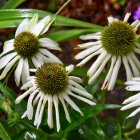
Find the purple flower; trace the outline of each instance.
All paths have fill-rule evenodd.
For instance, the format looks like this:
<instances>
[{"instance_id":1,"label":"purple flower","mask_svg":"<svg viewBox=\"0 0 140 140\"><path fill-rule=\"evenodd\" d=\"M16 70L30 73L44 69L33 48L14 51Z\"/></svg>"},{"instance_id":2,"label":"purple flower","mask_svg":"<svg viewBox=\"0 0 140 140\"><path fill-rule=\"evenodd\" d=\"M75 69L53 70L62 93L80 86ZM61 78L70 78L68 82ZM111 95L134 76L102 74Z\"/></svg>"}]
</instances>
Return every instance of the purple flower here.
<instances>
[{"instance_id":1,"label":"purple flower","mask_svg":"<svg viewBox=\"0 0 140 140\"><path fill-rule=\"evenodd\" d=\"M134 12L133 19L135 20L140 19L140 5L137 10Z\"/></svg>"}]
</instances>

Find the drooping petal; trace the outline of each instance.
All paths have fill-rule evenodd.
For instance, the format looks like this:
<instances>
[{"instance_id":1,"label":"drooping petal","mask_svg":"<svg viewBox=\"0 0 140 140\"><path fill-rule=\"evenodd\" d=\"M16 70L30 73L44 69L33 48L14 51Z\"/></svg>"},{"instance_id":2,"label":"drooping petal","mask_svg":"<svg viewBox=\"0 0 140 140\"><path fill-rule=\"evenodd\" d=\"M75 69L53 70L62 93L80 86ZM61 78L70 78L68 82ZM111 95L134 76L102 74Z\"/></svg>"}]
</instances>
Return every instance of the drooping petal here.
<instances>
[{"instance_id":1,"label":"drooping petal","mask_svg":"<svg viewBox=\"0 0 140 140\"><path fill-rule=\"evenodd\" d=\"M39 39L40 45L40 46L44 47L48 49L57 50L61 51L63 49L60 48L58 43L49 38L41 38Z\"/></svg>"},{"instance_id":2,"label":"drooping petal","mask_svg":"<svg viewBox=\"0 0 140 140\"><path fill-rule=\"evenodd\" d=\"M20 56L16 56L13 60L10 61L4 69L1 75L0 76L0 80L4 78L9 71L13 66L20 58Z\"/></svg>"},{"instance_id":3,"label":"drooping petal","mask_svg":"<svg viewBox=\"0 0 140 140\"><path fill-rule=\"evenodd\" d=\"M23 67L23 58L20 58L16 69L15 72L15 81L17 86L19 86L21 77L21 75Z\"/></svg>"},{"instance_id":4,"label":"drooping petal","mask_svg":"<svg viewBox=\"0 0 140 140\"><path fill-rule=\"evenodd\" d=\"M28 24L29 20L29 18L28 20L27 18L23 20L17 28L16 30L15 37L17 37L17 35L18 35L22 32L24 32Z\"/></svg>"},{"instance_id":5,"label":"drooping petal","mask_svg":"<svg viewBox=\"0 0 140 140\"><path fill-rule=\"evenodd\" d=\"M0 59L0 70L4 68L11 60L17 56L17 53L15 52L8 54L4 56L1 58Z\"/></svg>"},{"instance_id":6,"label":"drooping petal","mask_svg":"<svg viewBox=\"0 0 140 140\"><path fill-rule=\"evenodd\" d=\"M112 75L108 85L108 90L112 90L114 87L116 80L119 70L119 69L121 65L121 57L118 57L118 58L114 67Z\"/></svg>"},{"instance_id":7,"label":"drooping petal","mask_svg":"<svg viewBox=\"0 0 140 140\"><path fill-rule=\"evenodd\" d=\"M55 109L56 117L56 122L57 132L59 132L60 128L60 123L59 110L58 103L59 105L58 97L54 95L53 97L53 101Z\"/></svg>"},{"instance_id":8,"label":"drooping petal","mask_svg":"<svg viewBox=\"0 0 140 140\"><path fill-rule=\"evenodd\" d=\"M21 77L22 81L22 85L23 84L27 82L27 76L28 78L30 74L29 73L29 68L28 59L26 57L24 60L22 73Z\"/></svg>"},{"instance_id":9,"label":"drooping petal","mask_svg":"<svg viewBox=\"0 0 140 140\"><path fill-rule=\"evenodd\" d=\"M51 128L53 128L53 114L52 110L53 106L52 96L49 95L47 96L48 100L48 119L47 123L48 121L48 126Z\"/></svg>"},{"instance_id":10,"label":"drooping petal","mask_svg":"<svg viewBox=\"0 0 140 140\"><path fill-rule=\"evenodd\" d=\"M83 116L83 114L77 105L70 99L68 95L64 94L65 95L62 95L64 99L68 102L71 107L78 112Z\"/></svg>"},{"instance_id":11,"label":"drooping petal","mask_svg":"<svg viewBox=\"0 0 140 140\"><path fill-rule=\"evenodd\" d=\"M71 123L71 119L66 105L62 96L60 95L59 94L59 98L63 106L66 118L69 123Z\"/></svg>"}]
</instances>

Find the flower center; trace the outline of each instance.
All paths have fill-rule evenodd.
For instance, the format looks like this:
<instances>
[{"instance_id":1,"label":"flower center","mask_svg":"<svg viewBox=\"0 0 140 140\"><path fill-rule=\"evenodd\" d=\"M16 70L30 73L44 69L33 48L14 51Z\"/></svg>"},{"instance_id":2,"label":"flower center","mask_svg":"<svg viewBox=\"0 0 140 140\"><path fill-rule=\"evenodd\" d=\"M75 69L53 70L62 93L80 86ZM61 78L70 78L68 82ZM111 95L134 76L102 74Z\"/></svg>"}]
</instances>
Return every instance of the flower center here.
<instances>
[{"instance_id":1,"label":"flower center","mask_svg":"<svg viewBox=\"0 0 140 140\"><path fill-rule=\"evenodd\" d=\"M37 69L36 74L36 83L38 86L38 87L43 93L51 95L58 95L64 92L68 85L68 76L66 71L62 65L55 63L46 63L48 64L44 64L39 68Z\"/></svg>"},{"instance_id":2,"label":"flower center","mask_svg":"<svg viewBox=\"0 0 140 140\"><path fill-rule=\"evenodd\" d=\"M31 33L29 32L23 32L18 35L17 36L14 41L15 50L16 50L18 54L24 57L29 57L35 54L38 50L39 46L39 42L37 37Z\"/></svg>"},{"instance_id":3,"label":"flower center","mask_svg":"<svg viewBox=\"0 0 140 140\"><path fill-rule=\"evenodd\" d=\"M101 39L103 47L107 52L113 55L120 56L126 55L133 51L134 49L135 36L135 32L133 28L129 23L122 21L116 21L111 24L105 27L101 35Z\"/></svg>"}]
</instances>

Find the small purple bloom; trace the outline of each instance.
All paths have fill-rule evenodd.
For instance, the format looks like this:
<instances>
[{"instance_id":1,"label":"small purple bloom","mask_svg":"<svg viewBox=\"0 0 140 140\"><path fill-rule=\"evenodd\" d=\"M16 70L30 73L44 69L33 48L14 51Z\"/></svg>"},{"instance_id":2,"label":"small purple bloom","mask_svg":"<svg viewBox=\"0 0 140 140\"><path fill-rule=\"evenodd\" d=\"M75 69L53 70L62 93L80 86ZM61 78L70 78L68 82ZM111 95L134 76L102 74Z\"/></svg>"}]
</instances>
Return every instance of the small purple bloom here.
<instances>
[{"instance_id":1,"label":"small purple bloom","mask_svg":"<svg viewBox=\"0 0 140 140\"><path fill-rule=\"evenodd\" d=\"M133 19L135 20L140 19L140 5L137 10L134 12Z\"/></svg>"}]
</instances>

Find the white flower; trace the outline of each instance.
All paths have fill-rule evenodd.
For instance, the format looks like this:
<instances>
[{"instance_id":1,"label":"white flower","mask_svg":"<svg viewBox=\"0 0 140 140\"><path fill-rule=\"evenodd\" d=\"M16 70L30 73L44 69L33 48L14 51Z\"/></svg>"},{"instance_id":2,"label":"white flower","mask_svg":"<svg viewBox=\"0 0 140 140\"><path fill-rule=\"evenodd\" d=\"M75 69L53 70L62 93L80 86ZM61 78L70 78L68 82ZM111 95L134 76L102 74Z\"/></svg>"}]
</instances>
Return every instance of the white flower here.
<instances>
[{"instance_id":1,"label":"white flower","mask_svg":"<svg viewBox=\"0 0 140 140\"><path fill-rule=\"evenodd\" d=\"M134 111L126 118L132 117L136 115L140 112L140 93L137 94L132 96L127 99L122 103L126 105L122 107L121 110L124 111L122 110L127 110L131 108L136 108L136 107L138 108L134 110L136 111ZM127 90L132 91L140 91L140 78L138 77L134 77L136 78L132 78L132 80L126 82L125 84L129 86L126 87ZM140 127L140 118L136 126L136 128L139 129Z\"/></svg>"},{"instance_id":2,"label":"white flower","mask_svg":"<svg viewBox=\"0 0 140 140\"><path fill-rule=\"evenodd\" d=\"M63 107L67 121L68 121L70 124L71 120L67 106L65 102L67 102L71 107L82 115L83 115L82 111L79 108L72 100L70 97L74 97L82 101L91 105L95 105L96 104L92 101L93 97L79 84L83 81L78 77L73 76L69 76L69 72L73 71L74 67L73 65L68 66L65 68L61 65L57 63L46 63L37 69L33 69L30 71L35 72L35 76L32 76L28 77L28 82L24 84L21 88L22 89L28 89L26 92L21 95L16 99L15 103L20 103L26 96L30 95L28 99L27 109L23 115L22 118L26 117L26 115L29 120L33 120L34 108L38 103L36 110L34 122L34 125L38 128L41 123L45 106L47 106L48 110L48 115L47 122L49 127L53 129L53 105L55 109L56 118L56 121L57 133L60 129L60 124L59 107L59 103L61 103Z\"/></svg>"},{"instance_id":3,"label":"white flower","mask_svg":"<svg viewBox=\"0 0 140 140\"><path fill-rule=\"evenodd\" d=\"M123 21L117 19L110 16L108 19L109 25L105 27L104 28L102 32L99 32L80 36L81 39L86 40L92 39L98 41L93 41L78 45L79 48L84 50L76 55L75 57L77 60L82 59L84 59L76 66L82 66L95 56L99 55L97 59L92 65L88 71L87 74L89 76L89 80L88 82L89 84L93 83L100 74L108 62L110 60L111 60L111 64L108 72L102 87L102 89L112 90L114 88L117 76L122 63L123 63L126 71L127 80L131 79L134 76L139 76L140 74L140 63L138 59L135 54L136 53L140 54L140 45L135 43L135 41L137 37L136 32L140 24L139 20L134 21L131 25L127 22L131 14L127 13L125 16Z\"/></svg>"},{"instance_id":4,"label":"white flower","mask_svg":"<svg viewBox=\"0 0 140 140\"><path fill-rule=\"evenodd\" d=\"M39 38L39 36L44 34L47 31L54 20L49 16L47 16L40 21L38 23L38 14L35 14L32 19L29 20L28 18L24 19L18 27L15 34L15 38L5 42L4 46L3 51L0 55L0 70L4 68L3 72L0 76L0 80L3 79L12 68L12 67L16 66L15 73L15 79L17 87L20 83L21 80L23 84L24 83L26 82L26 79L29 75L29 61L31 60L34 66L37 67L41 66L44 62L51 62L62 63L58 58L49 51L47 50L51 49L54 50L58 50L60 51L61 49L57 43L51 39L49 38Z\"/></svg>"}]
</instances>

